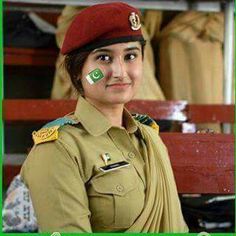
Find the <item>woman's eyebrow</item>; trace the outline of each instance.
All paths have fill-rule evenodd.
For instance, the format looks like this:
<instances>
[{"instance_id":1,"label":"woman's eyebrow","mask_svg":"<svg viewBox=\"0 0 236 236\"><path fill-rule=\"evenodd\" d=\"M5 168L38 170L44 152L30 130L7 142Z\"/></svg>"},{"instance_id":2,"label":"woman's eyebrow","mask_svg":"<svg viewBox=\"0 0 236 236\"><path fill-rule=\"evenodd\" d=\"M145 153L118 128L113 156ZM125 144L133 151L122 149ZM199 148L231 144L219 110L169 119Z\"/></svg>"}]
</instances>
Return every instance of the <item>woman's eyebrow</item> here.
<instances>
[{"instance_id":1,"label":"woman's eyebrow","mask_svg":"<svg viewBox=\"0 0 236 236\"><path fill-rule=\"evenodd\" d=\"M135 47L130 47L125 49L125 51L137 50L141 51L139 47L137 47L133 46Z\"/></svg>"},{"instance_id":2,"label":"woman's eyebrow","mask_svg":"<svg viewBox=\"0 0 236 236\"><path fill-rule=\"evenodd\" d=\"M107 52L105 53L109 52L110 53L114 51L112 49L102 48L97 48L99 49L94 49L96 50L92 51L92 54L103 52ZM124 51L128 52L127 51L137 50L141 51L139 47L133 46L134 47L129 47L124 49Z\"/></svg>"},{"instance_id":3,"label":"woman's eyebrow","mask_svg":"<svg viewBox=\"0 0 236 236\"><path fill-rule=\"evenodd\" d=\"M96 50L92 51L92 55L93 54L100 52L112 52L112 50L104 48L105 49L102 48L100 49L94 49Z\"/></svg>"}]
</instances>

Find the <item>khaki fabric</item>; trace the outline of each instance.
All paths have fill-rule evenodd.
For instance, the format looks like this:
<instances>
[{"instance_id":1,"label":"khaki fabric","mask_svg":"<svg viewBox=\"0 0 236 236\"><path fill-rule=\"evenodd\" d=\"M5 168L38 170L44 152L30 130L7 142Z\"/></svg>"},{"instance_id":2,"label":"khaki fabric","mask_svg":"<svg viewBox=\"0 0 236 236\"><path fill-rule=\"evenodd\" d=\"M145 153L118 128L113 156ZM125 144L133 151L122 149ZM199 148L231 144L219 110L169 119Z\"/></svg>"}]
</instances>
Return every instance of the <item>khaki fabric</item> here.
<instances>
[{"instance_id":1,"label":"khaki fabric","mask_svg":"<svg viewBox=\"0 0 236 236\"><path fill-rule=\"evenodd\" d=\"M159 85L155 76L155 68L154 57L151 45L150 39L144 25L142 28L143 30L144 37L147 41L144 53L144 71L143 80L139 90L136 95L134 99L150 99L165 100L163 93ZM78 94L71 82L68 74L63 67L64 57L60 54L57 59L56 64L56 68L52 90L51 95L51 99L74 99L78 97ZM61 48L64 38L65 33L70 24L73 19L83 8L79 7L70 6L66 6L63 10L61 15L58 20L58 28L56 34L57 43L59 48Z\"/></svg>"},{"instance_id":2,"label":"khaki fabric","mask_svg":"<svg viewBox=\"0 0 236 236\"><path fill-rule=\"evenodd\" d=\"M223 86L223 57L222 53L223 39L223 15L219 13L213 13L188 12L179 14L162 32L160 39L160 78L162 86L168 99L182 99L187 100L191 103L213 103L222 102Z\"/></svg>"},{"instance_id":3,"label":"khaki fabric","mask_svg":"<svg viewBox=\"0 0 236 236\"><path fill-rule=\"evenodd\" d=\"M223 103L223 54L222 50L223 44L223 13L218 13L184 12L175 17L172 22L165 27L159 37L160 43L160 83L165 95L167 99L174 100L186 100L190 103L212 104ZM208 125L198 127L205 127L212 128L219 132L219 125Z\"/></svg>"},{"instance_id":4,"label":"khaki fabric","mask_svg":"<svg viewBox=\"0 0 236 236\"><path fill-rule=\"evenodd\" d=\"M94 107L80 96L75 112L67 117L76 121L77 125L64 125L59 130L58 140L34 145L21 170L21 176L29 189L39 226L40 232L52 232L56 231L63 232L187 232L188 229L183 219L175 183L167 151L156 130L150 127L136 122L125 108L123 118L125 128L111 126L110 122ZM100 156L105 153L109 153L110 157L109 165L122 161L127 161L131 165L104 173L99 169L106 164Z\"/></svg>"},{"instance_id":5,"label":"khaki fabric","mask_svg":"<svg viewBox=\"0 0 236 236\"><path fill-rule=\"evenodd\" d=\"M71 82L68 74L65 69L63 65L64 61L64 57L63 55L59 53L56 63L56 68L54 76L53 85L51 93L51 98L54 99L74 99L78 97L77 91L76 90L73 86ZM83 7L66 6L63 10L61 14L58 19L57 26L56 37L56 41L59 48L61 48L64 38L66 32L70 24L74 18L80 11L84 9L84 7Z\"/></svg>"},{"instance_id":6,"label":"khaki fabric","mask_svg":"<svg viewBox=\"0 0 236 236\"><path fill-rule=\"evenodd\" d=\"M156 39L159 35L161 32L161 26L163 19L163 13L162 11L152 10L146 10L144 16L144 24L149 36L151 40L156 40Z\"/></svg>"},{"instance_id":7,"label":"khaki fabric","mask_svg":"<svg viewBox=\"0 0 236 236\"><path fill-rule=\"evenodd\" d=\"M167 150L162 142L156 132L143 126L141 129L143 135L144 141L146 145L142 148L146 150L144 157L146 168L147 187L146 194L146 199L143 212L133 225L129 229L127 232L137 232L152 233L159 232L164 233L171 232L180 233L184 233L188 232L188 228L184 221L181 211L181 208L175 183L173 174L168 156ZM160 146L157 146L157 140L158 142Z\"/></svg>"}]
</instances>

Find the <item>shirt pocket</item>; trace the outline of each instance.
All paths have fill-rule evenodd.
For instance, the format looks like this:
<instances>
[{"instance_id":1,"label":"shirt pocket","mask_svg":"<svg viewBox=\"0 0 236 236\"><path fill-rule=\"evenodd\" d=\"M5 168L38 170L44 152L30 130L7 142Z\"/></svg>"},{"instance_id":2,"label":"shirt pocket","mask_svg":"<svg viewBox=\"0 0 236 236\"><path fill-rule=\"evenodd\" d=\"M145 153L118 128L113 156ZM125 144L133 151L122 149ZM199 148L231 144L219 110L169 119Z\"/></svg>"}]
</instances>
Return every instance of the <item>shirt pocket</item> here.
<instances>
[{"instance_id":1,"label":"shirt pocket","mask_svg":"<svg viewBox=\"0 0 236 236\"><path fill-rule=\"evenodd\" d=\"M92 215L92 224L97 231L102 231L106 228L113 230L125 229L131 226L140 214L143 208L145 195L144 192L144 187L142 181L133 166L129 166L123 168L112 171L106 173L102 173L91 180L91 190L89 195L90 206L94 209L91 209Z\"/></svg>"}]
</instances>

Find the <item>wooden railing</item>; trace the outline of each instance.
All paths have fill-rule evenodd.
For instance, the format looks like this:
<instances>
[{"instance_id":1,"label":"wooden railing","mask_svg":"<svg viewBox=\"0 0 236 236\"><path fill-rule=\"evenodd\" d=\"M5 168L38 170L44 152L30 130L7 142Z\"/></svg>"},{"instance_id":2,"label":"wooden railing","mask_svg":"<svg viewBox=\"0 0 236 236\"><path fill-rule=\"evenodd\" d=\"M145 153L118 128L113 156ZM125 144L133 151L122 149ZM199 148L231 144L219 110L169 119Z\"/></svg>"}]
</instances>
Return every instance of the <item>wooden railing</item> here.
<instances>
[{"instance_id":1,"label":"wooden railing","mask_svg":"<svg viewBox=\"0 0 236 236\"><path fill-rule=\"evenodd\" d=\"M233 135L219 134L193 134L171 133L161 133L161 137L167 147L172 165L179 193L195 193L228 194L232 194L235 192L234 187L234 139ZM14 176L18 174L20 170L21 165L12 165L9 163L4 166L3 174L4 178L4 183L7 187Z\"/></svg>"},{"instance_id":2,"label":"wooden railing","mask_svg":"<svg viewBox=\"0 0 236 236\"><path fill-rule=\"evenodd\" d=\"M127 104L127 108L132 112L143 114L146 114L157 120L169 120L184 121L196 123L234 123L234 105L198 105L188 104L184 101L158 101L136 100ZM28 99L5 99L3 102L3 117L6 122L20 122L22 121L27 122L32 121L37 122L42 121L46 122L55 119L73 111L76 105L76 100L56 100L36 99L32 100Z\"/></svg>"}]
</instances>

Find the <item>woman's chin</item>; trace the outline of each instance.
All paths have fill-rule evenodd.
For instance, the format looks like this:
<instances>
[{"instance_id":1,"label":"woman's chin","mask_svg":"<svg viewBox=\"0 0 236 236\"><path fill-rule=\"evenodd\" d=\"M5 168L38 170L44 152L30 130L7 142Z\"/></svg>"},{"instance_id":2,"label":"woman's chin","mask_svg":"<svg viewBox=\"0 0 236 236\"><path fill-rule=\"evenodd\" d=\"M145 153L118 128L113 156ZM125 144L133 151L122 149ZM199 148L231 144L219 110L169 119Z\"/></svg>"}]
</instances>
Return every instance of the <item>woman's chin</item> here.
<instances>
[{"instance_id":1,"label":"woman's chin","mask_svg":"<svg viewBox=\"0 0 236 236\"><path fill-rule=\"evenodd\" d=\"M112 104L123 104L127 103L132 100L132 96L128 95L129 96L125 96L113 97L110 99L109 98L109 103Z\"/></svg>"}]
</instances>

